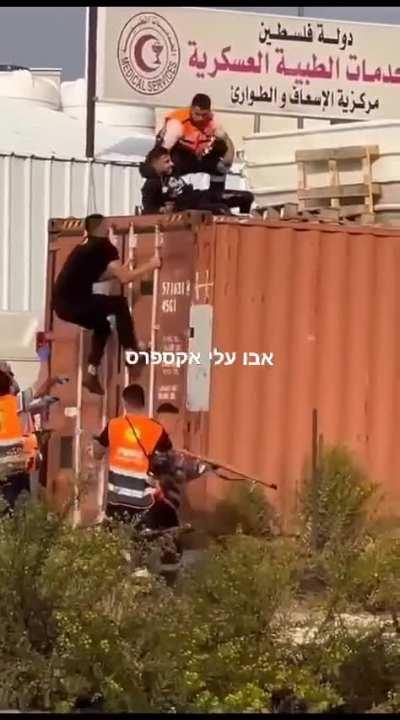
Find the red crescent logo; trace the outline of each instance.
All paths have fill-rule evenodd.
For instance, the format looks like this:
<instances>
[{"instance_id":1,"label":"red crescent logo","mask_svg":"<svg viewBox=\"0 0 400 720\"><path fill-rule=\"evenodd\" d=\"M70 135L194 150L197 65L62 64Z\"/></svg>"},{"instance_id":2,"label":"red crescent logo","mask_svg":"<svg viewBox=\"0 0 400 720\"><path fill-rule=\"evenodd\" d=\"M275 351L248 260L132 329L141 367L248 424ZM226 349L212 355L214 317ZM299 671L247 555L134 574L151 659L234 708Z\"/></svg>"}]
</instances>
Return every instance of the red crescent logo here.
<instances>
[{"instance_id":1,"label":"red crescent logo","mask_svg":"<svg viewBox=\"0 0 400 720\"><path fill-rule=\"evenodd\" d=\"M138 66L143 72L148 73L152 72L157 68L154 66L152 67L146 64L143 55L143 51L146 44L150 41L157 42L157 38L153 35L149 34L144 34L146 35L141 36L135 45L134 50L134 57L135 61Z\"/></svg>"},{"instance_id":2,"label":"red crescent logo","mask_svg":"<svg viewBox=\"0 0 400 720\"><path fill-rule=\"evenodd\" d=\"M117 57L120 71L125 81L133 91L141 95L154 96L160 95L175 81L180 65L180 48L177 36L174 29L166 19L157 13L149 11L140 13L130 18L123 28L118 41Z\"/></svg>"}]
</instances>

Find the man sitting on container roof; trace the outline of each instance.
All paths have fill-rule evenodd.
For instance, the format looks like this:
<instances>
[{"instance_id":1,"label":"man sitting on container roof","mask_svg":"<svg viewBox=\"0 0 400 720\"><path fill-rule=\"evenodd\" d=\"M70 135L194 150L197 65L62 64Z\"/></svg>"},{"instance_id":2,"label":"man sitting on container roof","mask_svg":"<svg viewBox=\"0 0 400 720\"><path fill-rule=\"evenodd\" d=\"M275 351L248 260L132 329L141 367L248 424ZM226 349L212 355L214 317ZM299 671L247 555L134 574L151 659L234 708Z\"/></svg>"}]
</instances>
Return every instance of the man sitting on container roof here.
<instances>
[{"instance_id":1,"label":"man sitting on container roof","mask_svg":"<svg viewBox=\"0 0 400 720\"><path fill-rule=\"evenodd\" d=\"M192 185L187 183L180 177L173 177L173 163L169 151L159 146L151 150L140 167L140 172L146 180L142 188L142 202L144 214L152 214L176 211L193 210L209 211L216 215L223 215L230 214L230 208L237 206L241 213L249 213L253 200L252 193L244 191L224 191L218 203L213 193L209 190L195 190Z\"/></svg>"},{"instance_id":2,"label":"man sitting on container roof","mask_svg":"<svg viewBox=\"0 0 400 720\"><path fill-rule=\"evenodd\" d=\"M225 188L226 176L234 160L235 149L231 139L212 112L210 96L198 92L193 98L189 108L175 110L167 114L162 128L157 135L157 144L170 151L175 170L174 174L179 177L183 175L195 173L206 173L210 175L210 191L214 198L214 202L220 202Z\"/></svg>"}]
</instances>

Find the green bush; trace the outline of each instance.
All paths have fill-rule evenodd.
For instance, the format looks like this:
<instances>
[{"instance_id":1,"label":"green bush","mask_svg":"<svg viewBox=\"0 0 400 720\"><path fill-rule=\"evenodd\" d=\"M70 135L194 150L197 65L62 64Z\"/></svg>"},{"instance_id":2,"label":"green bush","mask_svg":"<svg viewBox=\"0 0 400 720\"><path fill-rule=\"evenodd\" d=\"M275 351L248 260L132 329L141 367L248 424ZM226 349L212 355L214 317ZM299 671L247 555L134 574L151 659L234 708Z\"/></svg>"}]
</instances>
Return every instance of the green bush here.
<instances>
[{"instance_id":1,"label":"green bush","mask_svg":"<svg viewBox=\"0 0 400 720\"><path fill-rule=\"evenodd\" d=\"M79 698L103 695L105 711L134 712L246 711L269 708L273 692L288 683L304 695L325 696L316 676L293 663L286 641L278 641L295 581L295 555L283 544L270 545L261 540L239 535L224 545L210 549L200 566L187 575L174 593L155 577L137 578L133 571L144 563L143 549L132 542L126 529L72 529L62 518L48 514L40 505L21 503L15 514L0 520L0 706L25 710L67 711L73 709Z\"/></svg>"},{"instance_id":2,"label":"green bush","mask_svg":"<svg viewBox=\"0 0 400 720\"><path fill-rule=\"evenodd\" d=\"M255 538L238 535L229 539L225 546L214 547L205 554L203 561L184 581L181 592L189 598L193 614L188 634L188 648L185 658L185 676L192 686L192 695L188 697L186 709L196 712L245 712L271 709L274 694L283 687L289 687L296 697L304 700L314 709L322 710L337 702L338 698L327 685L320 685L318 673L309 673L293 652L293 648L285 633L293 592L297 582L296 557L291 544L285 542L270 544Z\"/></svg>"},{"instance_id":3,"label":"green bush","mask_svg":"<svg viewBox=\"0 0 400 720\"><path fill-rule=\"evenodd\" d=\"M349 599L366 610L378 613L384 611L390 612L395 620L400 610L400 538L384 537L371 538L364 550L358 557L353 566L353 576L351 585L349 589ZM396 630L400 631L399 623Z\"/></svg>"},{"instance_id":4,"label":"green bush","mask_svg":"<svg viewBox=\"0 0 400 720\"><path fill-rule=\"evenodd\" d=\"M346 448L340 447L326 448L319 461L315 477L309 477L304 483L300 499L301 513L301 528L303 569L302 588L305 593L328 597L328 615L345 610L354 593L357 576L359 559L369 542L371 519L375 516L377 489Z\"/></svg>"},{"instance_id":5,"label":"green bush","mask_svg":"<svg viewBox=\"0 0 400 720\"><path fill-rule=\"evenodd\" d=\"M324 679L343 701L341 703L346 712L365 712L377 704L387 701L388 696L396 687L399 679L400 653L398 642L386 637L379 628L366 629L350 627L346 628L337 624L332 624L329 628L325 628L303 650L304 662L308 668L321 669Z\"/></svg>"},{"instance_id":6,"label":"green bush","mask_svg":"<svg viewBox=\"0 0 400 720\"><path fill-rule=\"evenodd\" d=\"M367 526L371 510L370 502L377 490L376 485L370 482L366 474L354 460L351 453L345 447L326 448L318 464L316 477L308 477L303 487L301 497L301 511L303 536L309 547L316 551L329 550L335 551L340 548L352 546L357 542Z\"/></svg>"},{"instance_id":7,"label":"green bush","mask_svg":"<svg viewBox=\"0 0 400 720\"><path fill-rule=\"evenodd\" d=\"M146 580L135 578L133 571L143 560L141 549L130 544L126 533L99 528L74 531L58 516L49 516L42 506L22 502L13 517L3 518L0 523L0 702L3 707L25 709L70 710L79 697L102 693L107 709L124 711L152 709L144 678L148 654L150 667L154 661L161 677L168 655L163 653L163 638L159 628L169 623L168 604L171 600L168 589L152 577ZM125 558L128 551L133 560L128 564Z\"/></svg>"},{"instance_id":8,"label":"green bush","mask_svg":"<svg viewBox=\"0 0 400 720\"><path fill-rule=\"evenodd\" d=\"M218 502L213 512L207 514L201 518L196 517L196 526L201 525L210 537L214 538L223 536L232 535L239 531L246 535L268 539L278 534L280 530L279 520L277 514L272 506L268 501L265 491L258 485L252 485L245 481L233 481L225 497Z\"/></svg>"},{"instance_id":9,"label":"green bush","mask_svg":"<svg viewBox=\"0 0 400 720\"><path fill-rule=\"evenodd\" d=\"M73 711L79 699L102 696L103 711L146 713L255 712L276 713L345 711L364 712L388 708L398 712L400 654L398 641L378 630L377 620L370 630L345 625L341 612L353 608L396 614L400 599L400 542L370 531L369 520L373 486L342 449L331 449L323 460L318 488L306 485L303 505L305 532L299 539L275 537L274 518L263 493L238 484L225 506L232 512L196 565L184 573L173 590L153 574L138 577L134 572L150 561L150 549L136 540L129 527L116 525L73 530L65 518L49 513L41 504L21 501L14 515L0 518L0 707L57 712ZM299 618L313 633L299 638ZM311 589L310 578L319 580Z\"/></svg>"}]
</instances>

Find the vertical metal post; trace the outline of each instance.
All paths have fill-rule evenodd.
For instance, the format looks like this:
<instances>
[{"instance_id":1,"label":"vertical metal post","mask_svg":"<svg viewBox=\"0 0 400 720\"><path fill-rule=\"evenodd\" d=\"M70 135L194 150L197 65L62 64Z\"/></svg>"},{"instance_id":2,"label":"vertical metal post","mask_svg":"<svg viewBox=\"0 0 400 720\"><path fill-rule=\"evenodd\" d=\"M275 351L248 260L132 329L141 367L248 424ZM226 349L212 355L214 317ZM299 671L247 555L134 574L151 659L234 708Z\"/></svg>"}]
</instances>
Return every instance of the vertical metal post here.
<instances>
[{"instance_id":1,"label":"vertical metal post","mask_svg":"<svg viewBox=\"0 0 400 720\"><path fill-rule=\"evenodd\" d=\"M129 268L133 269L136 259L137 239L137 235L134 231L133 223L130 223L129 229L128 240L128 254ZM129 287L128 285L128 302L131 315L133 310L133 299L134 291L133 286ZM129 370L127 366L125 366L125 371L124 376L125 382L125 386L129 385Z\"/></svg>"},{"instance_id":2,"label":"vertical metal post","mask_svg":"<svg viewBox=\"0 0 400 720\"><path fill-rule=\"evenodd\" d=\"M97 477L98 486L97 487L97 504L98 512L97 521L99 522L103 520L104 516L104 503L108 470L107 463L102 462ZM106 348L105 354L103 362L104 364L103 381L104 393L102 405L102 429L105 427L108 419L108 379L109 371L110 349L110 342L108 342Z\"/></svg>"},{"instance_id":3,"label":"vertical metal post","mask_svg":"<svg viewBox=\"0 0 400 720\"><path fill-rule=\"evenodd\" d=\"M103 382L104 394L102 404L102 429L105 427L108 419L108 414L109 404L108 400L109 396L108 391L108 383L110 364L112 361L111 343L113 338L110 338L105 351L103 362ZM100 522L104 519L104 502L106 497L107 491L108 466L103 461L98 472L97 500L98 514L97 520ZM110 226L108 233L110 242L114 245L117 245L117 238L114 233L113 226Z\"/></svg>"},{"instance_id":4,"label":"vertical metal post","mask_svg":"<svg viewBox=\"0 0 400 720\"><path fill-rule=\"evenodd\" d=\"M79 495L79 478L81 467L81 446L82 424L82 399L83 359L83 349L84 331L80 328L79 333L78 366L77 377L77 392L76 407L75 426L74 449L74 490L73 513L72 523L74 528L78 525L80 520Z\"/></svg>"},{"instance_id":5,"label":"vertical metal post","mask_svg":"<svg viewBox=\"0 0 400 720\"><path fill-rule=\"evenodd\" d=\"M261 124L261 115L258 114L254 116L253 132L255 133L259 133L260 132Z\"/></svg>"},{"instance_id":6,"label":"vertical metal post","mask_svg":"<svg viewBox=\"0 0 400 720\"><path fill-rule=\"evenodd\" d=\"M94 6L89 6L87 10L87 57L86 76L87 98L86 127L86 158L94 158L95 152L95 111L96 89L97 61L97 32L98 8Z\"/></svg>"},{"instance_id":7,"label":"vertical metal post","mask_svg":"<svg viewBox=\"0 0 400 720\"><path fill-rule=\"evenodd\" d=\"M297 129L303 129L304 127L304 120L302 117L298 117L297 120ZM299 17L304 17L304 7L298 6L298 13L297 13Z\"/></svg>"},{"instance_id":8,"label":"vertical metal post","mask_svg":"<svg viewBox=\"0 0 400 720\"><path fill-rule=\"evenodd\" d=\"M153 277L153 294L152 303L151 326L151 346L150 350L151 354L150 361L149 399L149 405L148 412L150 418L154 415L154 402L155 380L155 365L151 361L156 345L156 334L158 329L157 320L157 312L159 289L159 270L158 268L154 270ZM155 228L155 255L159 257L160 248L163 243L163 236L158 225Z\"/></svg>"},{"instance_id":9,"label":"vertical metal post","mask_svg":"<svg viewBox=\"0 0 400 720\"><path fill-rule=\"evenodd\" d=\"M311 541L313 549L317 549L317 533L318 527L317 522L318 506L317 502L318 470L318 416L317 409L313 409L312 420L312 493L313 497L312 502L312 526Z\"/></svg>"}]
</instances>

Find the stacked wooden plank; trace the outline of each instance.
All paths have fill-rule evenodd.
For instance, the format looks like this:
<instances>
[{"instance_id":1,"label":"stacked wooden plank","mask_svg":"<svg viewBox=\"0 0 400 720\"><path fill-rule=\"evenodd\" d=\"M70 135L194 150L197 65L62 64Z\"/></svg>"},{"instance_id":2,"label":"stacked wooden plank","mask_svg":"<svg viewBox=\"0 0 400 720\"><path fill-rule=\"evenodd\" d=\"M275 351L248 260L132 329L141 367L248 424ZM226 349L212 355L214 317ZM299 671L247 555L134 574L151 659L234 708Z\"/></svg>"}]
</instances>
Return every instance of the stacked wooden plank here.
<instances>
[{"instance_id":1,"label":"stacked wooden plank","mask_svg":"<svg viewBox=\"0 0 400 720\"><path fill-rule=\"evenodd\" d=\"M298 202L272 206L258 209L265 219L312 220L327 222L369 224L375 223L374 203L381 193L380 184L372 181L372 164L379 156L379 147L374 146L357 146L311 150L300 150L296 152L298 183L297 194ZM340 173L350 162L354 170L355 163L360 163L360 177L357 183L342 183ZM326 174L326 184L317 186L309 186L310 168Z\"/></svg>"}]
</instances>

